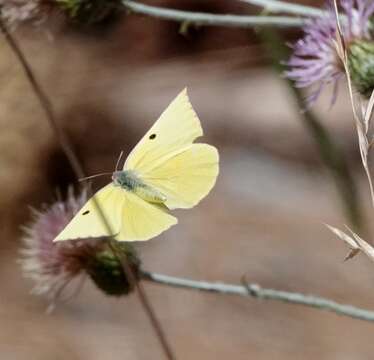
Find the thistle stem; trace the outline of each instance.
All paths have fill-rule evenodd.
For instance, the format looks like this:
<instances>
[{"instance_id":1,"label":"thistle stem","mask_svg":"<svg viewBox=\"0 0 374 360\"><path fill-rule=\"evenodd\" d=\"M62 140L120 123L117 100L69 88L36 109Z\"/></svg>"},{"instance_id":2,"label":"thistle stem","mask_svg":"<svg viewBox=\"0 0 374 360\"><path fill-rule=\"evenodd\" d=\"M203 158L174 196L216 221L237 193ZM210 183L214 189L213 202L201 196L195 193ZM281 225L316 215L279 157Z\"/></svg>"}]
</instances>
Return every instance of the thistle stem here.
<instances>
[{"instance_id":1,"label":"thistle stem","mask_svg":"<svg viewBox=\"0 0 374 360\"><path fill-rule=\"evenodd\" d=\"M303 26L308 19L303 18L280 16L250 16L225 14L223 15L207 13L178 10L159 7L144 4L130 0L123 0L122 3L124 7L134 13L156 18L190 24L198 26L220 26L246 28L252 28L258 26L274 26L282 28L299 27Z\"/></svg>"},{"instance_id":2,"label":"thistle stem","mask_svg":"<svg viewBox=\"0 0 374 360\"><path fill-rule=\"evenodd\" d=\"M263 288L257 284L249 283L244 285L230 284L219 282L198 281L184 278L176 277L145 271L143 270L141 274L143 280L166 286L175 287L227 295L237 295L247 297L257 298L261 300L271 300L310 307L321 310L333 312L339 315L367 321L374 322L374 311L364 309L347 304L342 304L329 299L313 295L308 295L300 293L278 290L267 288Z\"/></svg>"},{"instance_id":3,"label":"thistle stem","mask_svg":"<svg viewBox=\"0 0 374 360\"><path fill-rule=\"evenodd\" d=\"M42 87L35 76L27 59L17 41L8 30L7 27L0 17L0 30L3 34L5 39L20 63L27 78L46 115L48 121L56 136L61 147L75 172L78 179L85 177L83 167L63 131L60 127L56 119L52 104ZM126 255L121 254L110 239L108 243L114 255L118 257L123 270L132 286L135 288L140 303L149 320L152 327L159 341L166 358L170 360L175 360L175 357L166 337L165 333L147 296L142 286L138 283L132 270L128 263ZM105 216L95 197L92 197L95 206L103 222L109 233L113 233Z\"/></svg>"},{"instance_id":4,"label":"thistle stem","mask_svg":"<svg viewBox=\"0 0 374 360\"><path fill-rule=\"evenodd\" d=\"M266 11L273 13L284 13L308 17L319 17L324 15L326 13L322 10L314 7L297 4L276 0L240 0L242 2L261 7Z\"/></svg>"}]
</instances>

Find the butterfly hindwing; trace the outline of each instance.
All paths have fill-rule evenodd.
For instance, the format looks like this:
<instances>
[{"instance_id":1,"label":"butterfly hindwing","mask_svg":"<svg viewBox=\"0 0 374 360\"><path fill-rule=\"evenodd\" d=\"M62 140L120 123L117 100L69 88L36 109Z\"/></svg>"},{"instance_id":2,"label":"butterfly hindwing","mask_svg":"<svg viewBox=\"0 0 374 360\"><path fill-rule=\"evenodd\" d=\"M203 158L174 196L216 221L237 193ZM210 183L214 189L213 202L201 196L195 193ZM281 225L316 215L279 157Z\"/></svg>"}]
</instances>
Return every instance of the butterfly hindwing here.
<instances>
[{"instance_id":1,"label":"butterfly hindwing","mask_svg":"<svg viewBox=\"0 0 374 360\"><path fill-rule=\"evenodd\" d=\"M165 204L169 209L180 208L190 208L197 204L201 199L207 195L214 185L219 171L218 164L219 158L217 149L211 145L203 144L191 144L191 145L142 176L142 179L148 184L156 188L164 194L167 199Z\"/></svg>"},{"instance_id":2,"label":"butterfly hindwing","mask_svg":"<svg viewBox=\"0 0 374 360\"><path fill-rule=\"evenodd\" d=\"M135 194L125 191L125 205L123 211L123 225L119 234L115 238L119 241L144 241L153 238L177 223L177 219L166 212L162 205L158 205L146 202Z\"/></svg>"}]
</instances>

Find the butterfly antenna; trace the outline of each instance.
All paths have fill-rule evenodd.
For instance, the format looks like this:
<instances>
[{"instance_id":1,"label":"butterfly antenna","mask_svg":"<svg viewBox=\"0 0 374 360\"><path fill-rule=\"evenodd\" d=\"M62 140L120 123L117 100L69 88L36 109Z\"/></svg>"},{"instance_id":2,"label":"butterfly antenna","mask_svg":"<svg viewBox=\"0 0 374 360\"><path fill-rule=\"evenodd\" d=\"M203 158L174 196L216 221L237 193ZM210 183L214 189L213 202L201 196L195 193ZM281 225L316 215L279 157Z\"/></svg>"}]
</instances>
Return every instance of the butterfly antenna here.
<instances>
[{"instance_id":1,"label":"butterfly antenna","mask_svg":"<svg viewBox=\"0 0 374 360\"><path fill-rule=\"evenodd\" d=\"M79 179L80 183L82 181L86 181L86 180L102 176L107 175L112 175L112 172L104 172L106 173L101 173L86 177L81 178Z\"/></svg>"},{"instance_id":2,"label":"butterfly antenna","mask_svg":"<svg viewBox=\"0 0 374 360\"><path fill-rule=\"evenodd\" d=\"M124 152L122 151L121 151L118 159L116 164L115 171L119 171L118 170L120 163L121 160Z\"/></svg>"}]
</instances>

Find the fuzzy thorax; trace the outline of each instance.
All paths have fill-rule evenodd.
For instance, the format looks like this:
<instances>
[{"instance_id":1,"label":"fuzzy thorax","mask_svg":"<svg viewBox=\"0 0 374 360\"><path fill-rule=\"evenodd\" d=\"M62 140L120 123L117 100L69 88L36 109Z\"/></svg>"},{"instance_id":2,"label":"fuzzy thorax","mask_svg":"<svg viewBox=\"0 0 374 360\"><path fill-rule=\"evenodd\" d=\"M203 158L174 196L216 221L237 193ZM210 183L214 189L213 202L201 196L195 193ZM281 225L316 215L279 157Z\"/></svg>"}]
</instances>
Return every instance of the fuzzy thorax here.
<instances>
[{"instance_id":1,"label":"fuzzy thorax","mask_svg":"<svg viewBox=\"0 0 374 360\"><path fill-rule=\"evenodd\" d=\"M125 190L131 192L135 194L147 202L160 204L165 203L167 199L166 196L156 189L148 185L137 176L133 171L129 170L123 171L115 171L112 176L113 182L115 186L119 186Z\"/></svg>"}]
</instances>

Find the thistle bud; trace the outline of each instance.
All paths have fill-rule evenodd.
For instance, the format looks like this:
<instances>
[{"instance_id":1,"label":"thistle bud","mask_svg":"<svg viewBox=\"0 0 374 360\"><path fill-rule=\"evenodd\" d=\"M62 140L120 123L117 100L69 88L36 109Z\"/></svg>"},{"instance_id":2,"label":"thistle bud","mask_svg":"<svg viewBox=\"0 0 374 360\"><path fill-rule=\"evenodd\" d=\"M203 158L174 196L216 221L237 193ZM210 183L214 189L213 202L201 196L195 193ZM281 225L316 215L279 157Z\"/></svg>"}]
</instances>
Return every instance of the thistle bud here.
<instances>
[{"instance_id":1,"label":"thistle bud","mask_svg":"<svg viewBox=\"0 0 374 360\"><path fill-rule=\"evenodd\" d=\"M357 40L350 44L348 54L348 61L349 69L352 81L353 84L359 93L368 98L370 97L374 89L374 41Z\"/></svg>"},{"instance_id":2,"label":"thistle bud","mask_svg":"<svg viewBox=\"0 0 374 360\"><path fill-rule=\"evenodd\" d=\"M68 16L71 19L79 24L93 24L102 22L115 15L120 11L121 7L121 0L57 0L57 2L60 7Z\"/></svg>"},{"instance_id":3,"label":"thistle bud","mask_svg":"<svg viewBox=\"0 0 374 360\"><path fill-rule=\"evenodd\" d=\"M109 249L99 252L89 259L86 265L86 270L90 277L97 286L99 288L108 295L119 296L129 294L133 289L133 284L130 283L125 274L120 261L117 255L124 257L131 269L137 280L138 276L140 262L133 247L127 243L121 243L116 246L117 250L121 250L121 254L115 254Z\"/></svg>"}]
</instances>

